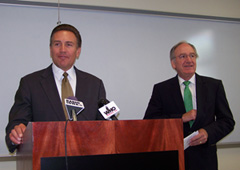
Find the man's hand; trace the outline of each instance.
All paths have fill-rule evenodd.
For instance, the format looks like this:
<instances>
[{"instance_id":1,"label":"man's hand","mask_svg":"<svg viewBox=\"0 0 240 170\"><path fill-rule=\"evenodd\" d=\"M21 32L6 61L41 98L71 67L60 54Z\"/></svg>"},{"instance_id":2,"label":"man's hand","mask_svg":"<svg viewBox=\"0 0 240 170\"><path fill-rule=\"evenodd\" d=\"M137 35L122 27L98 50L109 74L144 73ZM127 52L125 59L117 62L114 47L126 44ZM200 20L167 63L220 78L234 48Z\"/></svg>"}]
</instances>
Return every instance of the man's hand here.
<instances>
[{"instance_id":1,"label":"man's hand","mask_svg":"<svg viewBox=\"0 0 240 170\"><path fill-rule=\"evenodd\" d=\"M21 123L21 124L15 126L14 129L12 129L10 134L9 135L10 140L15 144L17 145L22 144L23 140L23 134L26 129L26 126L25 125Z\"/></svg>"},{"instance_id":2,"label":"man's hand","mask_svg":"<svg viewBox=\"0 0 240 170\"><path fill-rule=\"evenodd\" d=\"M198 130L199 134L193 137L190 141L189 145L192 146L200 145L206 143L208 139L208 134L205 129L200 129Z\"/></svg>"},{"instance_id":3,"label":"man's hand","mask_svg":"<svg viewBox=\"0 0 240 170\"><path fill-rule=\"evenodd\" d=\"M197 110L191 109L193 110L191 110L188 112L184 114L183 114L182 118L183 122L184 123L188 122L192 120L195 120L197 116Z\"/></svg>"}]
</instances>

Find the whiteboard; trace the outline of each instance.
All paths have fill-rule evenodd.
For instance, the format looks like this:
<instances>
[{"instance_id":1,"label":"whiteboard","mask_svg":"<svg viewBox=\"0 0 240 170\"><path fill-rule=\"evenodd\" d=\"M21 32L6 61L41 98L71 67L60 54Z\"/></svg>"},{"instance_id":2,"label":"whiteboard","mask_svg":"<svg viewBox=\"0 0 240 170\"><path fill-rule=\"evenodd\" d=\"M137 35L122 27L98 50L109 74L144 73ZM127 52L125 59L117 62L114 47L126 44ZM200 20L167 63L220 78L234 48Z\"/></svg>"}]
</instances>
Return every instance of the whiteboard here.
<instances>
[{"instance_id":1,"label":"whiteboard","mask_svg":"<svg viewBox=\"0 0 240 170\"><path fill-rule=\"evenodd\" d=\"M73 9L61 9L61 22L71 24L79 29L83 40L82 51L76 65L80 69L95 75L102 79L105 85L108 99L115 102L120 109L119 120L142 119L148 103L151 96L153 85L176 75L176 72L171 68L169 56L169 50L173 45L182 40L186 40L194 44L198 50L199 56L197 63L197 73L223 80L229 103L237 123L234 132L222 140L221 143L240 142L239 128L240 92L238 89L240 85L239 67L240 59L240 23L212 21L195 19L187 19L173 17L100 11ZM14 96L19 84L20 78L29 73L45 68L50 65L51 61L49 54L49 39L52 29L56 26L57 18L57 9L45 7L21 6L16 6L0 5L0 34L2 86L0 90L2 96L0 112L1 116L0 123L0 155L9 155L5 143L5 128L8 121L8 114L14 100Z\"/></svg>"}]
</instances>

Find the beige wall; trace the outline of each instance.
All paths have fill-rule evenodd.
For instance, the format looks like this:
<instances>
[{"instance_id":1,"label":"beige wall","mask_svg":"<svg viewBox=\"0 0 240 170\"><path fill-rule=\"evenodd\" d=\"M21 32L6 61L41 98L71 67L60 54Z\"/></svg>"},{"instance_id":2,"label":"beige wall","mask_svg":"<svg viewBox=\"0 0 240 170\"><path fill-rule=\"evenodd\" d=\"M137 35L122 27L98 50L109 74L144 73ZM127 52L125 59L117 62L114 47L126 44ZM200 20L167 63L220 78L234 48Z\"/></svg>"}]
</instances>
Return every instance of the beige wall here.
<instances>
[{"instance_id":1,"label":"beige wall","mask_svg":"<svg viewBox=\"0 0 240 170\"><path fill-rule=\"evenodd\" d=\"M16 170L16 162L14 161L0 161L0 170Z\"/></svg>"},{"instance_id":2,"label":"beige wall","mask_svg":"<svg viewBox=\"0 0 240 170\"><path fill-rule=\"evenodd\" d=\"M239 170L240 168L240 148L224 148L222 149L218 149L218 158L219 170Z\"/></svg>"},{"instance_id":3,"label":"beige wall","mask_svg":"<svg viewBox=\"0 0 240 170\"><path fill-rule=\"evenodd\" d=\"M92 6L111 7L119 8L136 9L165 12L177 13L186 14L203 15L221 17L236 18L240 18L240 9L239 11L240 4L240 0L200 0L202 1L196 0L168 0L120 0L122 1L116 0L62 0L58 0L63 4L67 4L88 5ZM45 2L54 3L59 2L56 0L24 0L22 1L41 2Z\"/></svg>"}]
</instances>

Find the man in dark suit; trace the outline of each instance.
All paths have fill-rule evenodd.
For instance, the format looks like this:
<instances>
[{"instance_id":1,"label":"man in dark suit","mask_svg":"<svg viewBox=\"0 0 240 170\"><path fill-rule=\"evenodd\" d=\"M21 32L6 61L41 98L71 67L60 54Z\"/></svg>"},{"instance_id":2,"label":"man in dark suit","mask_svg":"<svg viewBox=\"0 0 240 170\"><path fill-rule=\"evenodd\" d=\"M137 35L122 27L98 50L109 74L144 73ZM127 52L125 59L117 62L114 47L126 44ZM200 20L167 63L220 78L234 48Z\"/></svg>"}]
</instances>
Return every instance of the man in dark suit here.
<instances>
[{"instance_id":1,"label":"man in dark suit","mask_svg":"<svg viewBox=\"0 0 240 170\"><path fill-rule=\"evenodd\" d=\"M235 124L225 93L223 85L221 81L212 78L201 76L195 73L196 69L196 59L198 55L194 45L184 41L177 44L171 49L170 54L171 65L177 72L177 76L163 82L154 85L154 89L145 114L144 119L173 118L181 118L183 122L184 132L184 138L193 132L198 130L199 134L192 138L190 143L190 147L185 150L185 164L186 170L218 170L217 161L217 154L216 143L232 131ZM184 103L184 90L185 88L184 81L190 81L189 88L192 96L191 100L192 108L190 111L186 111ZM192 126L189 122L193 122Z\"/></svg>"},{"instance_id":2,"label":"man in dark suit","mask_svg":"<svg viewBox=\"0 0 240 170\"><path fill-rule=\"evenodd\" d=\"M53 29L50 39L50 53L53 63L45 69L33 73L26 76L21 79L20 84L15 96L15 101L10 111L9 118L9 122L6 128L6 141L9 151L13 152L18 145L22 143L23 132L25 131L28 122L41 121L64 121L68 118L64 113L62 102L61 86L64 72L68 73L67 77L71 86L73 95L80 101L83 102L85 109L77 116L77 120L105 120L98 111L98 101L103 98L106 98L105 89L102 80L92 75L77 69L74 65L80 54L82 41L78 30L73 26L66 24L62 24Z\"/></svg>"}]
</instances>

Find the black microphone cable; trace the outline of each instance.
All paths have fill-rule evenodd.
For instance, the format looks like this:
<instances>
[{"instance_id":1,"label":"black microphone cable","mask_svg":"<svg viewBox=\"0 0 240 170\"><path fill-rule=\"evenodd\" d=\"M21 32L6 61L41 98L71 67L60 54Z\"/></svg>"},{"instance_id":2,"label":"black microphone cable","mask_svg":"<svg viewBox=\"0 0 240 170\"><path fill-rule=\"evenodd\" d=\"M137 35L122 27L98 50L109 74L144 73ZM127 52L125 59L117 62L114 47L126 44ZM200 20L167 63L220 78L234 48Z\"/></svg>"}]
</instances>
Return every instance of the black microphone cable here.
<instances>
[{"instance_id":1,"label":"black microphone cable","mask_svg":"<svg viewBox=\"0 0 240 170\"><path fill-rule=\"evenodd\" d=\"M66 166L66 170L68 170L68 163L67 150L67 126L69 119L67 119L65 125L65 129L64 133L65 139L65 158Z\"/></svg>"}]
</instances>

